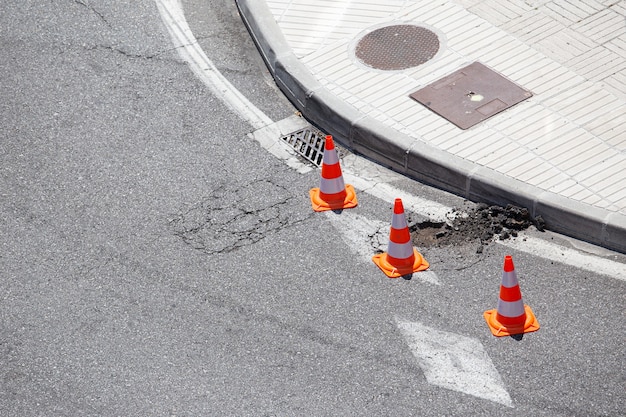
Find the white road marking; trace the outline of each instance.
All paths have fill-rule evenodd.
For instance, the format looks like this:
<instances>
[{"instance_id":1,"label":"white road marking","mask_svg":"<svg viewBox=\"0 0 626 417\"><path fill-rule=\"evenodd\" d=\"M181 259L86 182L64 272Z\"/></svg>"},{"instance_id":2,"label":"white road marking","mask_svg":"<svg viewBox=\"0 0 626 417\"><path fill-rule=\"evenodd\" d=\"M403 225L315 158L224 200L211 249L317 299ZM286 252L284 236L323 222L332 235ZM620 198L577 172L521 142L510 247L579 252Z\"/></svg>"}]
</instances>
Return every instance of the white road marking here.
<instances>
[{"instance_id":1,"label":"white road marking","mask_svg":"<svg viewBox=\"0 0 626 417\"><path fill-rule=\"evenodd\" d=\"M449 217L448 215L453 212L452 208L445 206L433 201L416 196L401 190L387 183L375 182L362 178L358 172L354 172L344 169L342 171L345 182L351 184L356 188L389 203L393 203L396 198L402 199L405 210L419 214L437 222L445 222Z\"/></svg>"},{"instance_id":2,"label":"white road marking","mask_svg":"<svg viewBox=\"0 0 626 417\"><path fill-rule=\"evenodd\" d=\"M390 223L368 219L349 210L344 210L339 214L331 211L325 213L331 223L340 234L340 236L352 251L358 256L361 261L373 264L372 257L377 251L386 251L389 240ZM435 272L428 270L413 274L413 279L418 279L422 281L437 285L441 285L439 280Z\"/></svg>"},{"instance_id":3,"label":"white road marking","mask_svg":"<svg viewBox=\"0 0 626 417\"><path fill-rule=\"evenodd\" d=\"M406 321L396 318L397 325L403 335L425 376L428 383L445 388L499 403L512 408L513 404L500 376L483 346L478 340L464 336L431 328L416 322Z\"/></svg>"},{"instance_id":4,"label":"white road marking","mask_svg":"<svg viewBox=\"0 0 626 417\"><path fill-rule=\"evenodd\" d=\"M340 232L340 236L353 250L360 259L365 262L370 262L373 254L377 251L385 251L388 237L384 237L385 231L389 234L389 224L378 220L372 220L348 210L344 210L340 214L329 211L325 213L333 226Z\"/></svg>"},{"instance_id":5,"label":"white road marking","mask_svg":"<svg viewBox=\"0 0 626 417\"><path fill-rule=\"evenodd\" d=\"M181 57L189 65L192 70L211 91L235 112L251 124L256 130L274 123L271 119L255 106L228 81L219 71L201 48L187 23L179 0L155 0L162 18L170 34L175 47L177 47Z\"/></svg>"},{"instance_id":6,"label":"white road marking","mask_svg":"<svg viewBox=\"0 0 626 417\"><path fill-rule=\"evenodd\" d=\"M576 249L569 248L534 237L522 234L520 234L515 240L509 240L497 241L498 244L536 256L576 267L576 268L626 281L626 264L599 257L595 255L585 253Z\"/></svg>"}]
</instances>

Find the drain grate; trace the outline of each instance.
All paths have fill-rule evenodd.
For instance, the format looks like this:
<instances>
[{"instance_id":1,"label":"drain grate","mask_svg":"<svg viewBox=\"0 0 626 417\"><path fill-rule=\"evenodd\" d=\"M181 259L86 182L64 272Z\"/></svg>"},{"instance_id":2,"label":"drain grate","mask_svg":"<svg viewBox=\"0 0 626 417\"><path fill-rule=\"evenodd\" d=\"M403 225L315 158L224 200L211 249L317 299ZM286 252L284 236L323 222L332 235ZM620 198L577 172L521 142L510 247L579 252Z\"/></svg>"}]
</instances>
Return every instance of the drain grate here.
<instances>
[{"instance_id":1,"label":"drain grate","mask_svg":"<svg viewBox=\"0 0 626 417\"><path fill-rule=\"evenodd\" d=\"M325 143L325 135L319 131L310 128L306 128L291 133L281 137L281 139L292 147L299 154L307 160L317 166L320 167L322 163Z\"/></svg>"}]
</instances>

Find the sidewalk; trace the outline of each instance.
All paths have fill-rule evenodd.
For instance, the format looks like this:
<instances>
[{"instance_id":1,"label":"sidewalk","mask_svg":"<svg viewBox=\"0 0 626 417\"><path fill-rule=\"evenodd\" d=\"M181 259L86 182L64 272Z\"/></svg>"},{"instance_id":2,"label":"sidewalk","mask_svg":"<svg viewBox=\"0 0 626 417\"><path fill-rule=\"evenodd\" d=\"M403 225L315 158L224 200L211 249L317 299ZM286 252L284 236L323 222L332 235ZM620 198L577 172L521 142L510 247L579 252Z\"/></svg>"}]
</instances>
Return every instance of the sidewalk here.
<instances>
[{"instance_id":1,"label":"sidewalk","mask_svg":"<svg viewBox=\"0 0 626 417\"><path fill-rule=\"evenodd\" d=\"M513 204L528 208L534 216L541 215L549 229L626 253L626 0L533 1L461 0L454 2L435 2L427 0L237 0L241 15L279 87L303 113L306 118L350 148L411 177L470 199L500 205ZM475 75L471 68L458 71L475 62L485 64L487 73ZM505 96L516 88L524 94L515 105ZM464 87L462 98L455 96Z\"/></svg>"}]
</instances>

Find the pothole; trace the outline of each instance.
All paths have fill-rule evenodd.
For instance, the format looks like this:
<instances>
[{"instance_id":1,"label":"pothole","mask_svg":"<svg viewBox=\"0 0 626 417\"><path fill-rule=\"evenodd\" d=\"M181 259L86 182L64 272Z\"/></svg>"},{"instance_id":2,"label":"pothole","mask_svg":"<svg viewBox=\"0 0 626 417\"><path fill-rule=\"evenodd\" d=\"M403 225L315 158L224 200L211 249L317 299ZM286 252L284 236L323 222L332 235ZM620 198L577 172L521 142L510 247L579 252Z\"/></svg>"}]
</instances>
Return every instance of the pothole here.
<instances>
[{"instance_id":1,"label":"pothole","mask_svg":"<svg viewBox=\"0 0 626 417\"><path fill-rule=\"evenodd\" d=\"M454 211L450 216L450 220L446 222L423 221L410 226L411 233L414 245L418 247L435 247L457 245L461 245L474 242L480 244L476 251L481 251L484 244L488 244L496 237L500 240L504 240L518 236L518 232L533 226L543 232L545 224L541 216L532 217L528 209L510 205L503 207L494 205L480 204L475 209L467 211Z\"/></svg>"}]
</instances>

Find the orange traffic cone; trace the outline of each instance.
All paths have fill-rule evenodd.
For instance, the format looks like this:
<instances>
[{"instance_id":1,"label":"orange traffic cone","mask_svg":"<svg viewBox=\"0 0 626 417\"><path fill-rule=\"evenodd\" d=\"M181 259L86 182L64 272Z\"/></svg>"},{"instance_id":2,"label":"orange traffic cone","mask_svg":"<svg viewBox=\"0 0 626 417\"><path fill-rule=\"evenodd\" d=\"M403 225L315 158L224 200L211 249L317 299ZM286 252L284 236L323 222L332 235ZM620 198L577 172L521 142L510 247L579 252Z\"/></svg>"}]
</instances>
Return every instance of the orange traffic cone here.
<instances>
[{"instance_id":1,"label":"orange traffic cone","mask_svg":"<svg viewBox=\"0 0 626 417\"><path fill-rule=\"evenodd\" d=\"M530 307L523 304L522 297L512 259L510 255L505 256L502 280L498 304L496 310L489 310L484 313L484 317L494 336L507 336L536 331L540 328L539 324Z\"/></svg>"},{"instance_id":2,"label":"orange traffic cone","mask_svg":"<svg viewBox=\"0 0 626 417\"><path fill-rule=\"evenodd\" d=\"M345 185L342 174L337 153L334 146L332 136L328 135L326 137L322 165L320 187L311 189L309 193L314 211L318 212L332 210L336 210L357 207L357 200L355 190L351 185Z\"/></svg>"},{"instance_id":3,"label":"orange traffic cone","mask_svg":"<svg viewBox=\"0 0 626 417\"><path fill-rule=\"evenodd\" d=\"M373 256L371 260L390 278L396 278L427 269L430 265L422 256L412 244L410 234L404 212L402 201L400 198L395 198L394 211L392 218L392 222L388 247L388 251Z\"/></svg>"}]
</instances>

